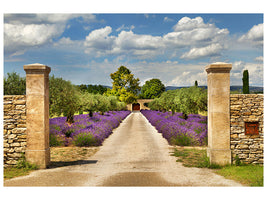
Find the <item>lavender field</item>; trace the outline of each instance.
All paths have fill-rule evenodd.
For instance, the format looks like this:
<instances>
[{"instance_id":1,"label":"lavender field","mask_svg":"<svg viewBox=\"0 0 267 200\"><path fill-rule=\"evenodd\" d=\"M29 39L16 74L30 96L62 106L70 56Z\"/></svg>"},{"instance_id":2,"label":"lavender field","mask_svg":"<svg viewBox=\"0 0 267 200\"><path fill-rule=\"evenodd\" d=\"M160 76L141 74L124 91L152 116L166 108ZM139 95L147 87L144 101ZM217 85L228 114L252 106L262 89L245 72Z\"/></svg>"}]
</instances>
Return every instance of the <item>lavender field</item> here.
<instances>
[{"instance_id":1,"label":"lavender field","mask_svg":"<svg viewBox=\"0 0 267 200\"><path fill-rule=\"evenodd\" d=\"M173 145L188 146L200 146L207 145L207 117L195 114L188 114L188 120L182 119L182 113L175 113L173 116L171 112L162 113L161 111L143 110L141 112L148 120L163 136L169 143Z\"/></svg>"},{"instance_id":2,"label":"lavender field","mask_svg":"<svg viewBox=\"0 0 267 200\"><path fill-rule=\"evenodd\" d=\"M119 126L120 122L130 114L130 111L110 111L101 116L99 113L94 113L92 118L88 114L76 115L74 117L74 123L70 125L66 123L66 117L59 117L50 119L50 146L67 146L71 145L80 146L98 146L102 144L105 138L106 138L111 134L113 129Z\"/></svg>"}]
</instances>

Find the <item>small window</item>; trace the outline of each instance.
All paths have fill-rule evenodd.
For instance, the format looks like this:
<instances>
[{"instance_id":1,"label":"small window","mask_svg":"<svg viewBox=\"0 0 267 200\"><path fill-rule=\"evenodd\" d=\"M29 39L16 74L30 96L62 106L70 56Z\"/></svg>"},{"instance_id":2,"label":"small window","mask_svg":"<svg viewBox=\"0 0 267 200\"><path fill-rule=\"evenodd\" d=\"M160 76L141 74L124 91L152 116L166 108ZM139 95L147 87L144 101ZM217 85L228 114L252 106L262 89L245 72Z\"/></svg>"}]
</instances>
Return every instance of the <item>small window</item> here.
<instances>
[{"instance_id":1,"label":"small window","mask_svg":"<svg viewBox=\"0 0 267 200\"><path fill-rule=\"evenodd\" d=\"M245 122L245 135L259 135L259 122Z\"/></svg>"}]
</instances>

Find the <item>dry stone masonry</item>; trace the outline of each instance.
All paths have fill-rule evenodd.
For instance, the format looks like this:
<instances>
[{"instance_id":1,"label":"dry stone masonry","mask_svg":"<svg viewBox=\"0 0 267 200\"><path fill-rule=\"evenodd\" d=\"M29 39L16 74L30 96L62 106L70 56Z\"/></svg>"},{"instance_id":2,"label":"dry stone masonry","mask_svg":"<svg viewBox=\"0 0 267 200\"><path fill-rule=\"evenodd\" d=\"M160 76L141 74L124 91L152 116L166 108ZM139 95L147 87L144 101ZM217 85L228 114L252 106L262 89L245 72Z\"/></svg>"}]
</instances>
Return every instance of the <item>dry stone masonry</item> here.
<instances>
[{"instance_id":1,"label":"dry stone masonry","mask_svg":"<svg viewBox=\"0 0 267 200\"><path fill-rule=\"evenodd\" d=\"M236 156L245 163L263 164L263 146L264 148L263 139L264 135L263 126L264 123L263 118L263 101L264 97L263 94L231 94L230 97L230 112L231 118L230 122L231 130L230 139L231 137L231 142L232 162L236 162L235 161Z\"/></svg>"},{"instance_id":2,"label":"dry stone masonry","mask_svg":"<svg viewBox=\"0 0 267 200\"><path fill-rule=\"evenodd\" d=\"M4 122L3 127L4 125L3 135L4 133L3 139L4 145L3 143L4 151L4 167L15 165L20 157L21 157L22 153L24 153L26 149L26 96L24 95L8 95L3 97L4 109Z\"/></svg>"}]
</instances>

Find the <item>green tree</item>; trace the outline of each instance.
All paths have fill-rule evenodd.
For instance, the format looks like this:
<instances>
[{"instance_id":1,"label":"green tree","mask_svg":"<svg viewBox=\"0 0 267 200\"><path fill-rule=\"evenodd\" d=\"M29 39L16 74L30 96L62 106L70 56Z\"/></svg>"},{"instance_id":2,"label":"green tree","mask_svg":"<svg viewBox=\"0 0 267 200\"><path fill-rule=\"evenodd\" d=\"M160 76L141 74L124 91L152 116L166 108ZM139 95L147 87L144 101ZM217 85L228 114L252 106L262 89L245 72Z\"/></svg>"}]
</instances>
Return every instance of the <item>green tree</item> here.
<instances>
[{"instance_id":1,"label":"green tree","mask_svg":"<svg viewBox=\"0 0 267 200\"><path fill-rule=\"evenodd\" d=\"M81 91L83 92L87 91L87 85L83 84L79 85L76 87Z\"/></svg>"},{"instance_id":2,"label":"green tree","mask_svg":"<svg viewBox=\"0 0 267 200\"><path fill-rule=\"evenodd\" d=\"M147 99L154 99L160 97L161 94L165 91L165 87L163 83L158 79L152 79L150 80L145 82L141 89L140 98Z\"/></svg>"},{"instance_id":3,"label":"green tree","mask_svg":"<svg viewBox=\"0 0 267 200\"><path fill-rule=\"evenodd\" d=\"M80 100L78 91L75 88L71 83L72 82L64 80L61 78L57 78L53 76L50 77L49 82L49 98L50 106L49 111L51 116L59 116L62 114L67 117L67 122L69 123L73 123L73 117L75 112L79 110Z\"/></svg>"},{"instance_id":4,"label":"green tree","mask_svg":"<svg viewBox=\"0 0 267 200\"><path fill-rule=\"evenodd\" d=\"M105 112L109 111L110 107L110 103L109 99L105 96L100 94L96 94L95 96L96 102L97 100L96 107L97 111L101 111L100 112L103 116L104 112Z\"/></svg>"},{"instance_id":5,"label":"green tree","mask_svg":"<svg viewBox=\"0 0 267 200\"><path fill-rule=\"evenodd\" d=\"M169 90L165 92L164 92L159 99L160 110L163 111L172 111L172 113L173 115L176 109L176 105L174 103L174 99L176 95L177 95L175 90Z\"/></svg>"},{"instance_id":6,"label":"green tree","mask_svg":"<svg viewBox=\"0 0 267 200\"><path fill-rule=\"evenodd\" d=\"M79 104L80 102L79 106L79 110L82 111L79 113L83 113L84 111L89 113L90 118L91 117L93 116L93 112L97 111L96 107L97 103L97 101L94 94L93 94L86 92L81 92L79 98L80 96Z\"/></svg>"},{"instance_id":7,"label":"green tree","mask_svg":"<svg viewBox=\"0 0 267 200\"><path fill-rule=\"evenodd\" d=\"M243 85L243 94L249 94L249 75L248 70L244 70L243 73L243 79L242 77Z\"/></svg>"},{"instance_id":8,"label":"green tree","mask_svg":"<svg viewBox=\"0 0 267 200\"><path fill-rule=\"evenodd\" d=\"M4 95L25 95L26 93L26 79L25 77L21 77L15 72L11 72L13 73L7 73L7 77L4 77Z\"/></svg>"},{"instance_id":9,"label":"green tree","mask_svg":"<svg viewBox=\"0 0 267 200\"><path fill-rule=\"evenodd\" d=\"M195 87L198 87L198 83L196 79L195 82Z\"/></svg>"},{"instance_id":10,"label":"green tree","mask_svg":"<svg viewBox=\"0 0 267 200\"><path fill-rule=\"evenodd\" d=\"M181 112L184 114L184 118L187 118L188 113L189 114L196 114L200 112L208 110L207 109L207 90L199 87L192 87L188 88L183 88L175 90L170 90L166 92L162 93L160 97L149 103L149 108L153 110L168 111L172 111L172 115L175 112Z\"/></svg>"},{"instance_id":11,"label":"green tree","mask_svg":"<svg viewBox=\"0 0 267 200\"><path fill-rule=\"evenodd\" d=\"M198 114L199 111L206 111L207 109L207 90L206 90L202 88L195 87L192 87L188 88L181 88L181 89L176 92L178 92L174 100L174 104L176 105L176 111L184 113L185 117L189 114Z\"/></svg>"},{"instance_id":12,"label":"green tree","mask_svg":"<svg viewBox=\"0 0 267 200\"><path fill-rule=\"evenodd\" d=\"M140 84L139 79L140 78L134 78L134 76L129 69L124 66L120 66L116 72L110 74L111 79L113 80L112 85L113 86L111 90L109 88L107 91L107 95L110 96L116 96L120 99L119 100L124 102L128 104L128 103L132 103L136 101L137 99L137 95L141 88L139 85Z\"/></svg>"}]
</instances>

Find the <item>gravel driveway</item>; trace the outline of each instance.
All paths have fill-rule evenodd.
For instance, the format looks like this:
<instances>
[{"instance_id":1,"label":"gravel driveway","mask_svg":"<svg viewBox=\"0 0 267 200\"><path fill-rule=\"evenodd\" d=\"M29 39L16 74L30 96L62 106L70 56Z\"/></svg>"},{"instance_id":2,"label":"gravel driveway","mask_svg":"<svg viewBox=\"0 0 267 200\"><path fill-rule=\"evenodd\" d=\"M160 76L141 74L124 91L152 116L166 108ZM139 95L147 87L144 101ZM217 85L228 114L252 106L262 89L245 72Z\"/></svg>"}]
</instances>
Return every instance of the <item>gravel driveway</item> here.
<instances>
[{"instance_id":1,"label":"gravel driveway","mask_svg":"<svg viewBox=\"0 0 267 200\"><path fill-rule=\"evenodd\" d=\"M170 156L171 148L167 142L147 120L140 112L133 112L125 119L109 138L106 139L103 145L97 153L86 161L77 165L41 170L36 171L27 176L15 178L4 182L4 186L243 186L236 182L225 178L214 173L210 169L194 168L187 168L176 162L176 157Z\"/></svg>"}]
</instances>

